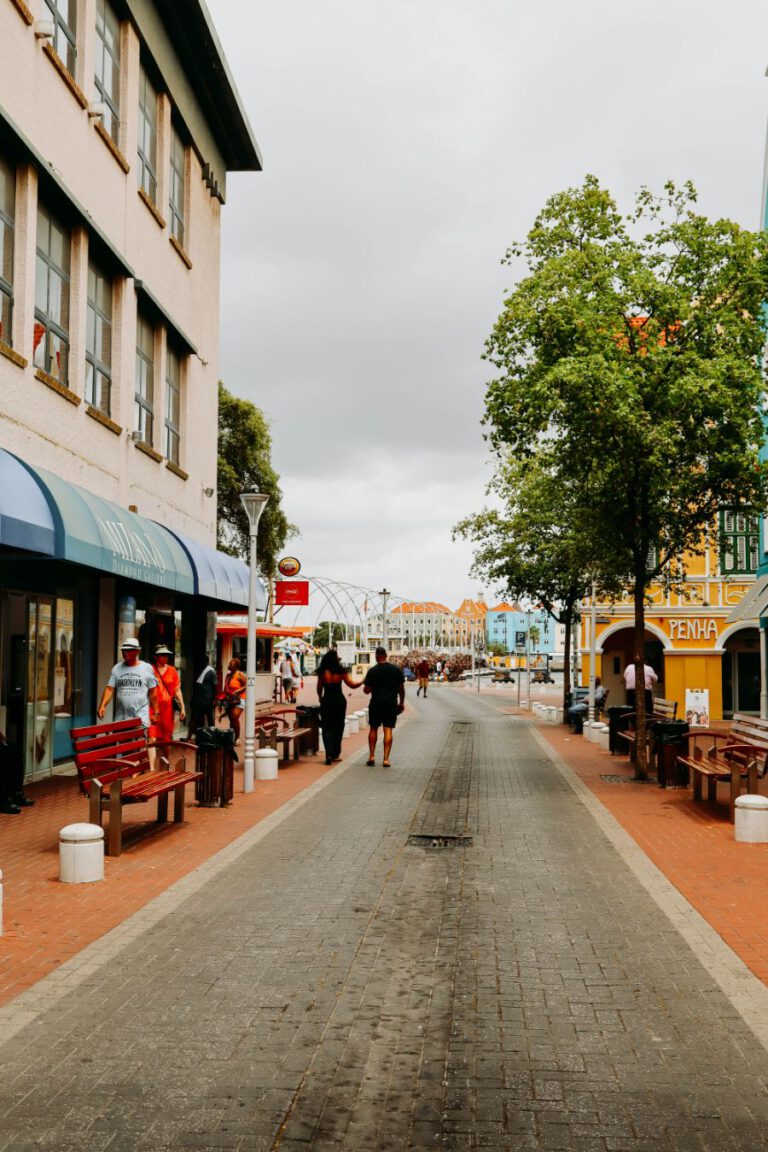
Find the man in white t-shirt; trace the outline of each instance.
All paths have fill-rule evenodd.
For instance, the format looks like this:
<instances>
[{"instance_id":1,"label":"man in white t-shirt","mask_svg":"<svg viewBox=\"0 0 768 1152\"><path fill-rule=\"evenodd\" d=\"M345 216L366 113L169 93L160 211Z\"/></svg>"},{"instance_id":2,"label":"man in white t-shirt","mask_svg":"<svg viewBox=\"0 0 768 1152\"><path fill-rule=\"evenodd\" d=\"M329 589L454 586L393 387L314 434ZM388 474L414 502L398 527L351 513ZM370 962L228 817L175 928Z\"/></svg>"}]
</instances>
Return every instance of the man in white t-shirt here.
<instances>
[{"instance_id":1,"label":"man in white t-shirt","mask_svg":"<svg viewBox=\"0 0 768 1152\"><path fill-rule=\"evenodd\" d=\"M158 718L157 699L157 680L152 666L140 659L140 648L138 639L130 638L125 640L121 648L122 660L113 667L97 713L99 720L103 720L108 703L115 697L114 716L115 721L139 717L146 730Z\"/></svg>"}]
</instances>

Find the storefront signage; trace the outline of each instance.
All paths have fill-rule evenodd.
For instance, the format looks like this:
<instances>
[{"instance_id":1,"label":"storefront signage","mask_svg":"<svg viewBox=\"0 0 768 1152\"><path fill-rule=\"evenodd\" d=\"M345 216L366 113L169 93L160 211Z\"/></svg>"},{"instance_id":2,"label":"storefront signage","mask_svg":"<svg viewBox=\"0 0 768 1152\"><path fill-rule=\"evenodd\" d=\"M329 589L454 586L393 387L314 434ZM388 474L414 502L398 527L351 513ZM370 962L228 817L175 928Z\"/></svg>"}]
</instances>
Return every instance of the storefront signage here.
<instances>
[{"instance_id":1,"label":"storefront signage","mask_svg":"<svg viewBox=\"0 0 768 1152\"><path fill-rule=\"evenodd\" d=\"M717 622L713 619L670 619L670 639L675 640L716 640L718 635Z\"/></svg>"},{"instance_id":2,"label":"storefront signage","mask_svg":"<svg viewBox=\"0 0 768 1152\"><path fill-rule=\"evenodd\" d=\"M309 582L300 580L278 580L275 586L275 602L277 606L293 605L298 606L307 606L309 602Z\"/></svg>"},{"instance_id":3,"label":"storefront signage","mask_svg":"<svg viewBox=\"0 0 768 1152\"><path fill-rule=\"evenodd\" d=\"M125 525L122 521L112 520L108 521L97 516L98 523L105 545L112 553L112 571L119 575L130 577L161 585L171 585L172 573L167 572L164 558L150 538Z\"/></svg>"},{"instance_id":4,"label":"storefront signage","mask_svg":"<svg viewBox=\"0 0 768 1152\"><path fill-rule=\"evenodd\" d=\"M301 570L301 565L298 559L294 557L289 556L281 559L277 565L277 569L281 576L288 578L292 578L298 575Z\"/></svg>"}]
</instances>

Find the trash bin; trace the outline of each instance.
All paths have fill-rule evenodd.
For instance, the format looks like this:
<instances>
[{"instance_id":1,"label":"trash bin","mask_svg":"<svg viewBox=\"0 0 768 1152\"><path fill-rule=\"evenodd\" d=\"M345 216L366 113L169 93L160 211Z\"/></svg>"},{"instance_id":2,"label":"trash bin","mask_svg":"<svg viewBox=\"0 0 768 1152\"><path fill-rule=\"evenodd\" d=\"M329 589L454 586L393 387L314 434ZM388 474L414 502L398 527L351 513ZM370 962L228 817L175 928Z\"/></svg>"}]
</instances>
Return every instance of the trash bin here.
<instances>
[{"instance_id":1,"label":"trash bin","mask_svg":"<svg viewBox=\"0 0 768 1152\"><path fill-rule=\"evenodd\" d=\"M319 750L320 728L320 705L298 705L296 710L297 716L296 722L298 727L310 728L311 732L301 738L301 754L316 754Z\"/></svg>"},{"instance_id":2,"label":"trash bin","mask_svg":"<svg viewBox=\"0 0 768 1152\"><path fill-rule=\"evenodd\" d=\"M655 757L658 783L660 787L681 786L685 788L688 784L688 769L684 766L677 767L677 756L687 750L689 741L684 738L689 733L689 725L684 721L654 721L649 725Z\"/></svg>"},{"instance_id":3,"label":"trash bin","mask_svg":"<svg viewBox=\"0 0 768 1152\"><path fill-rule=\"evenodd\" d=\"M235 734L233 730L213 727L199 728L194 735L198 749L197 758L197 768L204 774L195 783L195 798L201 807L225 806L233 799L233 768L236 757L235 748Z\"/></svg>"},{"instance_id":4,"label":"trash bin","mask_svg":"<svg viewBox=\"0 0 768 1152\"><path fill-rule=\"evenodd\" d=\"M634 708L627 705L614 705L608 707L607 711L609 728L609 750L611 754L623 751L625 751L625 746L618 740L618 733L625 730L628 726L626 718L630 713L634 713Z\"/></svg>"}]
</instances>

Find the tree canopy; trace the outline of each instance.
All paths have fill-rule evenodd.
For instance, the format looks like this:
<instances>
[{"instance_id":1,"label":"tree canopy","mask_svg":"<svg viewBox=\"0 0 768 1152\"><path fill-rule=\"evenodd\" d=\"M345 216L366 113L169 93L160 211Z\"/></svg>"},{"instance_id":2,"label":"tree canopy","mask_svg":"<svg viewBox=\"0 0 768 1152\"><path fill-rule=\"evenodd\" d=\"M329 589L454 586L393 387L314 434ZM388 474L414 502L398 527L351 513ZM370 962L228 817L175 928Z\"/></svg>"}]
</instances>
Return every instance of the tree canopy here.
<instances>
[{"instance_id":1,"label":"tree canopy","mask_svg":"<svg viewBox=\"0 0 768 1152\"><path fill-rule=\"evenodd\" d=\"M250 544L248 520L239 496L244 491L259 491L270 496L259 523L257 546L258 564L263 575L270 580L274 577L279 556L286 542L297 530L288 520L282 508L282 495L278 475L271 464L271 436L268 423L263 413L252 402L235 397L220 383L219 388L218 445L217 483L218 487L218 548L248 561Z\"/></svg>"},{"instance_id":2,"label":"tree canopy","mask_svg":"<svg viewBox=\"0 0 768 1152\"><path fill-rule=\"evenodd\" d=\"M485 418L491 443L498 452L521 461L544 453L560 485L572 489L581 550L596 572L623 578L632 592L635 610L635 662L639 669L643 662L645 592L649 583L701 548L719 507L764 507L767 475L758 458L762 438L761 307L768 294L768 238L727 220L710 221L697 212L694 187L667 184L660 196L642 189L631 214L622 215L610 194L590 175L581 186L557 194L548 201L526 238L507 252L507 262L521 261L528 270L506 300L484 352L496 375L487 390ZM644 769L644 708L638 693L638 752Z\"/></svg>"}]
</instances>

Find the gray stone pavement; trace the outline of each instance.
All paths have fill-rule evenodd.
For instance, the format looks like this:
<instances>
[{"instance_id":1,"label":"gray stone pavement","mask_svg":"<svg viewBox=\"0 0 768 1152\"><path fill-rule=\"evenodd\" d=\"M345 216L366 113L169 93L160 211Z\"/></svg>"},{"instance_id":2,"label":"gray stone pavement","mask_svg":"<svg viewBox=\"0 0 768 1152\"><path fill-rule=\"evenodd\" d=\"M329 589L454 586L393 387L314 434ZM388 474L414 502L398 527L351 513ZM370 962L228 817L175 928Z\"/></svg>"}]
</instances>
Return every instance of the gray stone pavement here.
<instances>
[{"instance_id":1,"label":"gray stone pavement","mask_svg":"<svg viewBox=\"0 0 768 1152\"><path fill-rule=\"evenodd\" d=\"M56 976L25 998L29 1021L0 1050L0 1151L117 1152L229 1150L552 1149L611 1152L754 1150L765 1146L768 1120L767 1053L521 719L500 715L471 693L447 689L413 702L416 713L396 734L392 769L364 767L363 755L262 835L149 920L138 917L121 944L93 945L89 962L54 993ZM472 836L466 847L431 847L451 836ZM0 1012L0 1038L14 1011ZM407 843L409 836L428 836L427 847Z\"/></svg>"}]
</instances>

